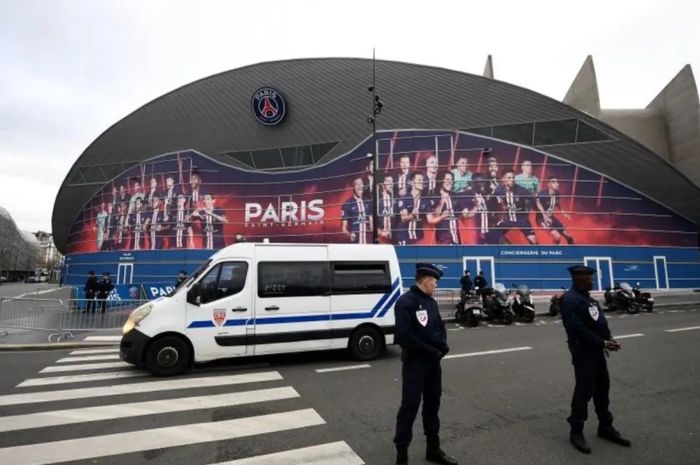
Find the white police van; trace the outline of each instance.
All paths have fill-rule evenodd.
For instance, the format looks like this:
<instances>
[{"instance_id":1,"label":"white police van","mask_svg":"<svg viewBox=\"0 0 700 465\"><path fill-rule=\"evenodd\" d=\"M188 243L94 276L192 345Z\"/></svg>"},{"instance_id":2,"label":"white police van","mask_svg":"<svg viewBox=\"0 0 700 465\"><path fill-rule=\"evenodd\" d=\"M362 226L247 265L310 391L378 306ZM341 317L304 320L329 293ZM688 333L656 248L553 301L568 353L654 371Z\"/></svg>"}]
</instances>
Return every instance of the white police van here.
<instances>
[{"instance_id":1,"label":"white police van","mask_svg":"<svg viewBox=\"0 0 700 465\"><path fill-rule=\"evenodd\" d=\"M358 360L375 359L387 344L394 344L394 304L402 290L399 264L393 246L387 245L238 243L227 247L216 253L170 296L157 299L134 310L124 327L120 348L120 359L138 366L144 366L155 375L164 376L178 374L190 367L192 363L232 357L345 348Z\"/></svg>"}]
</instances>

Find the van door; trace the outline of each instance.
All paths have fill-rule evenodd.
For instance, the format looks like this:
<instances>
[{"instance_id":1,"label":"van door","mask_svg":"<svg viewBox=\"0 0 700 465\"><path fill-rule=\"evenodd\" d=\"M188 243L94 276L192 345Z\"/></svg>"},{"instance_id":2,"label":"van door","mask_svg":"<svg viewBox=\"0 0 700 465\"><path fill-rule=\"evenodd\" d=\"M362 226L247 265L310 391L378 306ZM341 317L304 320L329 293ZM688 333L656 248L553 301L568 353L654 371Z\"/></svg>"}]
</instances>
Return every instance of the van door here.
<instances>
[{"instance_id":1,"label":"van door","mask_svg":"<svg viewBox=\"0 0 700 465\"><path fill-rule=\"evenodd\" d=\"M221 358L248 354L247 330L253 328L252 281L249 277L250 262L242 260L219 262L201 277L190 289L187 296L187 333L194 346L198 358Z\"/></svg>"},{"instance_id":2,"label":"van door","mask_svg":"<svg viewBox=\"0 0 700 465\"><path fill-rule=\"evenodd\" d=\"M254 299L255 303L255 354L259 354L326 349L330 348L330 299L329 266L327 259L327 248L323 246L279 247L261 247L256 249L256 262L258 283ZM280 256L284 257L284 261L280 261Z\"/></svg>"}]
</instances>

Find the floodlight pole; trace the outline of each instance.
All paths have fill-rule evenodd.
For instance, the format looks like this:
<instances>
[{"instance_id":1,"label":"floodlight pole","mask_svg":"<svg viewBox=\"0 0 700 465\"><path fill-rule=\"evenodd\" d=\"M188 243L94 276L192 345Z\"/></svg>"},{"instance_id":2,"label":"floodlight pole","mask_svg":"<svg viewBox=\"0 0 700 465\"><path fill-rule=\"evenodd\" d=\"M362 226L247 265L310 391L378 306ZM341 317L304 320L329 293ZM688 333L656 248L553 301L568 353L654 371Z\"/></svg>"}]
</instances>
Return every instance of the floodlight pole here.
<instances>
[{"instance_id":1,"label":"floodlight pole","mask_svg":"<svg viewBox=\"0 0 700 465\"><path fill-rule=\"evenodd\" d=\"M373 224L372 231L372 243L379 243L378 235L379 219L379 199L378 192L379 170L379 158L376 134L376 119L381 111L383 105L376 93L376 63L375 50L373 47L372 68L372 83L368 90L372 93L372 115L367 119L372 125L372 161L373 171L372 175L373 183L371 191L372 203L372 220Z\"/></svg>"}]
</instances>

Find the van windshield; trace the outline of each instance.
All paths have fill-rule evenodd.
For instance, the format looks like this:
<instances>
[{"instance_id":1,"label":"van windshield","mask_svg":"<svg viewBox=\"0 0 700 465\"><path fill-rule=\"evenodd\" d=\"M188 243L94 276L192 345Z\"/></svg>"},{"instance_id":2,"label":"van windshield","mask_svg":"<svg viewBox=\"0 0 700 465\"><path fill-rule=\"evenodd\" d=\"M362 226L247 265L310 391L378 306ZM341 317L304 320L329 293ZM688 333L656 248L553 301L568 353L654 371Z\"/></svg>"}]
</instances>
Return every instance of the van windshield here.
<instances>
[{"instance_id":1,"label":"van windshield","mask_svg":"<svg viewBox=\"0 0 700 465\"><path fill-rule=\"evenodd\" d=\"M197 279L199 275L201 275L203 271L207 269L212 260L213 259L208 259L200 265L194 273L190 276L179 286L170 293L169 292L168 297L172 296L181 289L186 287L190 285L193 280Z\"/></svg>"}]
</instances>

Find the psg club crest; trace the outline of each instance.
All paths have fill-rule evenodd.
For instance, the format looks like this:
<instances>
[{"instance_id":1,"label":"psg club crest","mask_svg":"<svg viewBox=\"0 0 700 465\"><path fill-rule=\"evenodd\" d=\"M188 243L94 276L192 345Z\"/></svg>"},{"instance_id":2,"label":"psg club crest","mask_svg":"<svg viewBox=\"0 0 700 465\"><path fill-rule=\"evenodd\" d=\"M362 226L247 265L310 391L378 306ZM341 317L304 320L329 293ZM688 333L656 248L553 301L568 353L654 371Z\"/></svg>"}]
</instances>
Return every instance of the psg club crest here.
<instances>
[{"instance_id":1,"label":"psg club crest","mask_svg":"<svg viewBox=\"0 0 700 465\"><path fill-rule=\"evenodd\" d=\"M226 310L224 309L214 309L213 312L213 317L214 321L217 326L221 326L224 322L226 318Z\"/></svg>"},{"instance_id":2,"label":"psg club crest","mask_svg":"<svg viewBox=\"0 0 700 465\"><path fill-rule=\"evenodd\" d=\"M257 90L253 95L251 102L252 111L257 120L262 124L272 126L280 123L286 115L286 104L284 98L278 90L270 87L264 87Z\"/></svg>"}]
</instances>

